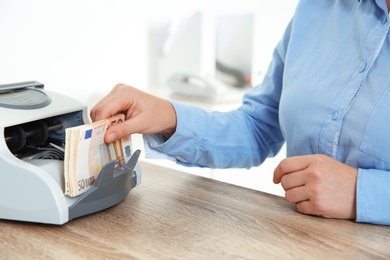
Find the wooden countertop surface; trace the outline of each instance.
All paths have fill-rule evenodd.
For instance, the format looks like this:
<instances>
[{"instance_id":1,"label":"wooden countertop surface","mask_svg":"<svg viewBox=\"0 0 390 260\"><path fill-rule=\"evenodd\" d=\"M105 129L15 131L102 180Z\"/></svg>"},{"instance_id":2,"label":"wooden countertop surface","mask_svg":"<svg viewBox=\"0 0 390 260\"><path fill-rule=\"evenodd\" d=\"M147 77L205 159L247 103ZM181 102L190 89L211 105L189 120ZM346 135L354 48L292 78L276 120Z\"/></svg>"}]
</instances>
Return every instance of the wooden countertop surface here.
<instances>
[{"instance_id":1,"label":"wooden countertop surface","mask_svg":"<svg viewBox=\"0 0 390 260\"><path fill-rule=\"evenodd\" d=\"M60 226L0 220L0 259L123 259L284 259L390 259L390 227L356 223L352 221L327 219L297 213L294 205L290 204L280 197L196 176L159 167L145 163L140 163L142 171L142 184L133 189L124 201L113 207L103 211L73 220Z\"/></svg>"}]
</instances>

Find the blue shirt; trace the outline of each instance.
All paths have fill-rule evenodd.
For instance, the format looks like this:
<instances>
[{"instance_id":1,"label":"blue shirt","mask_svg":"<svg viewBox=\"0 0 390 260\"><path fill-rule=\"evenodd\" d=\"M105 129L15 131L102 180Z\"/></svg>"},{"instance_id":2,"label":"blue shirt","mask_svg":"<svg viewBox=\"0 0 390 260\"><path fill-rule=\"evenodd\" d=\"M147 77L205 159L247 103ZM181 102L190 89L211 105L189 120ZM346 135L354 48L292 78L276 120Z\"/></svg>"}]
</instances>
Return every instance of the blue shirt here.
<instances>
[{"instance_id":1,"label":"blue shirt","mask_svg":"<svg viewBox=\"0 0 390 260\"><path fill-rule=\"evenodd\" d=\"M199 108L173 103L177 114L177 131L167 142L161 139L156 143L156 136L145 136L150 146L157 151L175 157L179 162L194 165L223 168L228 167L249 167L261 164L267 157L275 155L286 141L287 156L314 154L324 154L359 169L356 189L357 197L357 216L356 221L390 225L390 58L389 17L385 0L317 0L301 0L298 5L294 17L288 26L282 39L275 48L272 61L261 85L252 89L244 96L242 106L236 110L228 112L207 112Z\"/></svg>"}]
</instances>

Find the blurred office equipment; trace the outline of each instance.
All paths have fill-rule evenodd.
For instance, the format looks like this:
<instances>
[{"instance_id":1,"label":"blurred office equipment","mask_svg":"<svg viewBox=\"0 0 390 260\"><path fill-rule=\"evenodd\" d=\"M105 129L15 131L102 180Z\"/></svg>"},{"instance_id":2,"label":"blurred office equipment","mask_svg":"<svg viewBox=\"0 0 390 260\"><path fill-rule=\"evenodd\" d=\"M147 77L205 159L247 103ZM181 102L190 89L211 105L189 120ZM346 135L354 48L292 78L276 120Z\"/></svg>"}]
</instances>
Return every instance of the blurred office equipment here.
<instances>
[{"instance_id":1,"label":"blurred office equipment","mask_svg":"<svg viewBox=\"0 0 390 260\"><path fill-rule=\"evenodd\" d=\"M238 95L242 89L253 85L255 77L258 73L253 62L253 55L255 14L251 13L225 14L218 15L207 12L197 12L190 16L172 21L165 39L159 63L159 85L170 88L174 95L217 101L239 100L242 95Z\"/></svg>"}]
</instances>

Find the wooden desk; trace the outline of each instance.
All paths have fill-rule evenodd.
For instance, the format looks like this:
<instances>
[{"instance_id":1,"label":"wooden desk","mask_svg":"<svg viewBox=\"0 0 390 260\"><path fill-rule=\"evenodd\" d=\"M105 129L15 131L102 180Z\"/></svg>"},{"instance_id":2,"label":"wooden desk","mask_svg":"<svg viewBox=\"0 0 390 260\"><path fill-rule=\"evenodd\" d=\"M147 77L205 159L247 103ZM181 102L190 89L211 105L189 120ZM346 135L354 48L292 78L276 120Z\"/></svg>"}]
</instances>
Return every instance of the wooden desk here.
<instances>
[{"instance_id":1,"label":"wooden desk","mask_svg":"<svg viewBox=\"0 0 390 260\"><path fill-rule=\"evenodd\" d=\"M356 223L352 221L325 219L297 213L294 206L286 202L284 198L262 193L200 177L161 168L142 163L143 177L142 184L131 191L127 199L115 206L104 211L74 220L62 226L58 226L0 220L0 259L50 258L65 259L122 259L126 258L147 259L314 259L390 259L390 227Z\"/></svg>"}]
</instances>

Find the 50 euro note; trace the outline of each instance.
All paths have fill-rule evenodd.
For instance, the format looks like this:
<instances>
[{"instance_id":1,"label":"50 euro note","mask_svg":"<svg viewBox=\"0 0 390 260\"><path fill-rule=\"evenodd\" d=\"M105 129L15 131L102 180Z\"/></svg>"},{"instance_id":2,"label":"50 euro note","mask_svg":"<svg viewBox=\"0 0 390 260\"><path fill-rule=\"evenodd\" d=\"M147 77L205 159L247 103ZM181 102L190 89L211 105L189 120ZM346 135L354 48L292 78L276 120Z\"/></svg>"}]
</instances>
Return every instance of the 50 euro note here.
<instances>
[{"instance_id":1,"label":"50 euro note","mask_svg":"<svg viewBox=\"0 0 390 260\"><path fill-rule=\"evenodd\" d=\"M113 160L117 161L115 167L124 167L132 155L132 149L131 136L125 137L111 144L105 144L104 139L106 131L110 126L124 121L125 117L122 113L107 119L102 120L92 123L66 129L65 157L64 162L65 195L72 197L78 196L84 193L93 185L105 164Z\"/></svg>"}]
</instances>

